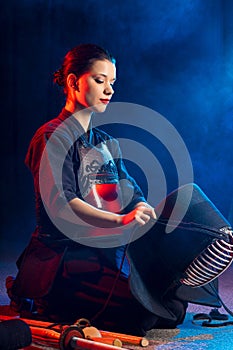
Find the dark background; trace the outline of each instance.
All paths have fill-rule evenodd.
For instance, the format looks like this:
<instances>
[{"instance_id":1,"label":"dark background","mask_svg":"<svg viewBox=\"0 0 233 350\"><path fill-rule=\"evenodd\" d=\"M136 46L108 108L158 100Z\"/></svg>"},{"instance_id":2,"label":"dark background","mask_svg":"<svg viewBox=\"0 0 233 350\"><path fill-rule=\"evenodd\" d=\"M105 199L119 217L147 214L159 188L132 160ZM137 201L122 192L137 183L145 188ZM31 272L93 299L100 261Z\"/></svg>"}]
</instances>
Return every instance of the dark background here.
<instances>
[{"instance_id":1,"label":"dark background","mask_svg":"<svg viewBox=\"0 0 233 350\"><path fill-rule=\"evenodd\" d=\"M109 49L117 59L118 79L113 101L136 103L150 108L160 113L170 121L182 136L190 153L194 170L194 179L227 218L232 221L233 191L232 179L233 171L232 133L233 129L233 1L221 0L112 0L53 0L10 0L1 2L1 114L1 226L0 249L2 257L11 253L16 257L28 240L35 224L33 187L31 175L24 165L24 159L30 139L35 131L41 124L57 115L64 103L63 93L52 83L52 73L59 67L66 52L77 44L89 42L101 45ZM166 174L169 191L176 187L170 172L170 167L163 158L163 169ZM143 175L133 170L138 182L144 187ZM153 149L156 155L159 150Z\"/></svg>"}]
</instances>

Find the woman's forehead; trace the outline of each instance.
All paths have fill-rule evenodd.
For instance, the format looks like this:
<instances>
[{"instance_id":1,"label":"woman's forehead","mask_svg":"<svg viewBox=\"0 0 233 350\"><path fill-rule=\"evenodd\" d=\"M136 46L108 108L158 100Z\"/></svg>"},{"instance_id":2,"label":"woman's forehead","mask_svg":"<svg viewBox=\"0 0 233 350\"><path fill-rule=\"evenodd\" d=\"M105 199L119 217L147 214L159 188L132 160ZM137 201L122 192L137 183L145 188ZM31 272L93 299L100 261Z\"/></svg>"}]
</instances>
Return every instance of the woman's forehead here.
<instances>
[{"instance_id":1,"label":"woman's forehead","mask_svg":"<svg viewBox=\"0 0 233 350\"><path fill-rule=\"evenodd\" d=\"M95 61L94 61L90 69L90 73L98 74L102 74L108 76L113 75L111 76L115 76L116 71L116 67L114 63L113 63L108 60L97 60Z\"/></svg>"}]
</instances>

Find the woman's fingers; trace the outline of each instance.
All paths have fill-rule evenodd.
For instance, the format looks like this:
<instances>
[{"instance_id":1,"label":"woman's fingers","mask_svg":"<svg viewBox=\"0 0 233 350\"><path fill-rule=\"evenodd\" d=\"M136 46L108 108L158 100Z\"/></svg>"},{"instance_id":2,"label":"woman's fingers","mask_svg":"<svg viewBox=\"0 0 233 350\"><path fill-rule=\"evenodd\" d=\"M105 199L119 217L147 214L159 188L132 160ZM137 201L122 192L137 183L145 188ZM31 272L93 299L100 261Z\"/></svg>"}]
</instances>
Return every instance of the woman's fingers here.
<instances>
[{"instance_id":1,"label":"woman's fingers","mask_svg":"<svg viewBox=\"0 0 233 350\"><path fill-rule=\"evenodd\" d=\"M156 219L156 215L153 208L152 207L144 206L138 206L140 207L136 208L135 219L140 225L143 225L147 223L151 218Z\"/></svg>"},{"instance_id":2,"label":"woman's fingers","mask_svg":"<svg viewBox=\"0 0 233 350\"><path fill-rule=\"evenodd\" d=\"M147 223L150 219L150 216L148 215L140 215L136 214L135 216L135 220L140 224L143 225Z\"/></svg>"},{"instance_id":3,"label":"woman's fingers","mask_svg":"<svg viewBox=\"0 0 233 350\"><path fill-rule=\"evenodd\" d=\"M152 218L156 220L157 220L157 216L155 211L153 207L152 210Z\"/></svg>"}]
</instances>

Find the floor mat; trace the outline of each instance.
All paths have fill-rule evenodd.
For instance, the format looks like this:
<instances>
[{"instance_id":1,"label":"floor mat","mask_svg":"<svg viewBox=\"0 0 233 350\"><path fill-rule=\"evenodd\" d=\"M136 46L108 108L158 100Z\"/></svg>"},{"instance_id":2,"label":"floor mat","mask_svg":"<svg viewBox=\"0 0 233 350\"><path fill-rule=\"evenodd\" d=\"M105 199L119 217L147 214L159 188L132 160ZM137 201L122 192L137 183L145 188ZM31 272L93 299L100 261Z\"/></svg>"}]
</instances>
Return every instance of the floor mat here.
<instances>
[{"instance_id":1,"label":"floor mat","mask_svg":"<svg viewBox=\"0 0 233 350\"><path fill-rule=\"evenodd\" d=\"M193 315L192 313L187 313L184 323L176 329L153 329L147 333L146 337L149 341L149 345L145 348L148 350L152 350L156 349L161 350L189 349L190 350L194 349L198 350L205 349L217 350L226 349L233 349L233 326L228 326L216 328L211 328L203 327L201 325L195 325L192 323ZM49 350L60 349L58 342L56 346L51 346L51 343L44 341L33 340L32 345L23 349L26 350L34 350L38 349ZM3 315L13 317L17 317L18 315L12 311L8 305L0 306L0 315ZM123 344L123 348L131 349L142 350L142 346ZM92 349L95 349L94 344L93 345Z\"/></svg>"}]
</instances>

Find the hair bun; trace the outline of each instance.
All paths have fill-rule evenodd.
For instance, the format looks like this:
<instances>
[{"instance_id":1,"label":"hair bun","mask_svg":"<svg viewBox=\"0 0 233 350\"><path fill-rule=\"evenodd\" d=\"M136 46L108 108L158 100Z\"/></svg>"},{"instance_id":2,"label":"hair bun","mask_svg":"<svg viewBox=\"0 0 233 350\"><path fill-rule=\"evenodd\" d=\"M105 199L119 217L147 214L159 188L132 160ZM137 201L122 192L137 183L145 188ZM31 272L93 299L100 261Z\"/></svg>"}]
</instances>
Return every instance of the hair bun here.
<instances>
[{"instance_id":1,"label":"hair bun","mask_svg":"<svg viewBox=\"0 0 233 350\"><path fill-rule=\"evenodd\" d=\"M64 78L63 69L61 68L59 69L58 70L54 72L53 76L53 80L55 84L56 82L59 86L63 86L65 85L64 80Z\"/></svg>"}]
</instances>

